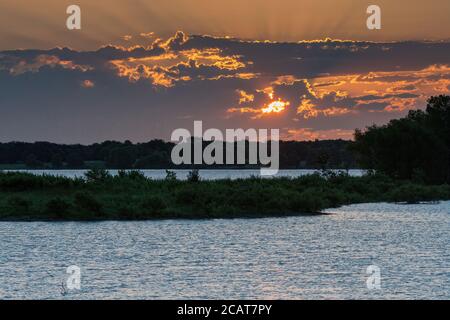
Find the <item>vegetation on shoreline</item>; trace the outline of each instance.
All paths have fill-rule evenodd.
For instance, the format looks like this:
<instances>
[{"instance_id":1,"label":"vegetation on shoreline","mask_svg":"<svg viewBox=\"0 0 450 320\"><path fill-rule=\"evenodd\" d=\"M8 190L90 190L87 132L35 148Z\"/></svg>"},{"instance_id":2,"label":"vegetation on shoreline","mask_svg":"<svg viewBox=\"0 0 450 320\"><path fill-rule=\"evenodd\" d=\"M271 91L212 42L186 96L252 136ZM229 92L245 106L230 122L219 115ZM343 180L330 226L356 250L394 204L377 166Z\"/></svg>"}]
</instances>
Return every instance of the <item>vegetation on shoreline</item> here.
<instances>
[{"instance_id":1,"label":"vegetation on shoreline","mask_svg":"<svg viewBox=\"0 0 450 320\"><path fill-rule=\"evenodd\" d=\"M358 129L355 133L355 142L352 147L358 157L359 162L363 168L372 169L386 174L395 179L414 180L429 184L450 183L450 96L440 96L430 98L424 111L420 110L411 110L405 118L391 120L388 124L381 126L371 126L363 132Z\"/></svg>"},{"instance_id":2,"label":"vegetation on shoreline","mask_svg":"<svg viewBox=\"0 0 450 320\"><path fill-rule=\"evenodd\" d=\"M363 131L356 130L354 143L342 141L285 142L280 145L280 163L295 165L315 164L322 169L322 173L295 178L274 178L266 179L255 177L247 179L202 181L197 170L193 170L186 181L177 180L174 173L169 171L165 180L151 180L138 171L119 171L118 176L113 176L103 169L94 169L87 172L84 178L73 179L62 177L36 175L16 172L0 173L0 220L93 220L256 217L319 213L325 209L349 204L373 202L400 202L415 203L425 201L450 200L450 96L430 97L426 110L411 110L407 117L391 121L383 126L372 126ZM80 164L89 159L106 159L115 167L133 168L158 163L157 159L167 159L170 144L157 141L146 144L139 144L110 142L88 146L61 146L43 143L31 144L12 143L0 145L0 163L19 163L18 159L29 153L23 151L30 148L40 152L40 158L51 162L54 167L64 165L64 151L76 157L67 155L67 162L78 159ZM336 173L325 169L352 162L348 153L349 145L358 157L359 163L367 169L377 170L362 177L352 177L344 172ZM160 156L153 155L138 166L138 162L156 149ZM29 167L37 157L31 157Z\"/></svg>"},{"instance_id":3,"label":"vegetation on shoreline","mask_svg":"<svg viewBox=\"0 0 450 320\"><path fill-rule=\"evenodd\" d=\"M321 174L309 175L297 178L259 178L255 177L247 179L203 181L194 170L187 181L178 181L170 171L165 180L151 180L138 171L122 171L116 176L111 176L106 170L91 170L82 178L72 179L63 177L47 176L40 176L24 173L0 173L0 220L119 220L184 218L189 219L282 216L318 213L325 209L349 204L373 202L403 202L414 203L425 201L450 200L450 186L446 184L442 185L425 185L408 181L394 180L386 176L377 174L369 174L362 177L352 177L343 172L337 173L325 171Z\"/></svg>"},{"instance_id":4,"label":"vegetation on shoreline","mask_svg":"<svg viewBox=\"0 0 450 320\"><path fill-rule=\"evenodd\" d=\"M192 169L192 165L176 166L171 162L171 153L174 143L160 140L153 140L145 143L140 143L109 141L87 145L67 145L44 142L27 143L21 142L0 143L0 170L37 169L90 169L94 168L119 169ZM351 141L337 140L323 140L319 141L280 141L280 169L320 169L325 166L329 168L341 169L350 168L357 168L354 154L350 149ZM246 168L259 168L259 165L204 165L195 166L199 168L217 169ZM212 142L204 141L202 146L205 148Z\"/></svg>"}]
</instances>

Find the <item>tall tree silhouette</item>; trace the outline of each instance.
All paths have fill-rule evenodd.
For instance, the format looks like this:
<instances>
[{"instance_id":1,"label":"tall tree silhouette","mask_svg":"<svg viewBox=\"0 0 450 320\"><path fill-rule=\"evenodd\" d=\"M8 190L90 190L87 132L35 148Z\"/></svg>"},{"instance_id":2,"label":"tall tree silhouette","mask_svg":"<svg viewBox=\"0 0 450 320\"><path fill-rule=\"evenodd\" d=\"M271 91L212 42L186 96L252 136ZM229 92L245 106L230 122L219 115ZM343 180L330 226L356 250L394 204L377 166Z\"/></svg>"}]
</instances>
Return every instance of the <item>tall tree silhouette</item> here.
<instances>
[{"instance_id":1,"label":"tall tree silhouette","mask_svg":"<svg viewBox=\"0 0 450 320\"><path fill-rule=\"evenodd\" d=\"M390 121L386 126L369 126L365 131L355 130L355 143L353 147L358 153L360 163L364 168L377 170L398 179L415 179L420 178L430 183L439 183L450 182L450 97L441 95L437 97L430 97L425 111L418 110L410 111L407 117Z\"/></svg>"}]
</instances>

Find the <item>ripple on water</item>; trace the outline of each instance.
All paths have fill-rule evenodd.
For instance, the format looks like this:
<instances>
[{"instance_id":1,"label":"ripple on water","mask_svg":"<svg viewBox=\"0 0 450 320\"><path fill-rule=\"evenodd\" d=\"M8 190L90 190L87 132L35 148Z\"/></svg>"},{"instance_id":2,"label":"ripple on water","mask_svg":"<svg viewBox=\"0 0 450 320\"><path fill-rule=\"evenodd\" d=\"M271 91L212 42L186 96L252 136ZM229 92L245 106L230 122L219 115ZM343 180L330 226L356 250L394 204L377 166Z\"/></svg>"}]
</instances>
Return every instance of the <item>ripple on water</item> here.
<instances>
[{"instance_id":1,"label":"ripple on water","mask_svg":"<svg viewBox=\"0 0 450 320\"><path fill-rule=\"evenodd\" d=\"M330 210L334 214L329 216L197 221L102 222L88 223L0 222L0 298L84 299L104 298L191 299L221 298L234 299L303 299L390 298L425 299L450 298L450 201L428 205L361 204ZM62 297L62 286L67 276L65 270L70 264L81 267L81 291L70 291ZM381 268L381 290L368 290L366 269L371 264Z\"/></svg>"}]
</instances>

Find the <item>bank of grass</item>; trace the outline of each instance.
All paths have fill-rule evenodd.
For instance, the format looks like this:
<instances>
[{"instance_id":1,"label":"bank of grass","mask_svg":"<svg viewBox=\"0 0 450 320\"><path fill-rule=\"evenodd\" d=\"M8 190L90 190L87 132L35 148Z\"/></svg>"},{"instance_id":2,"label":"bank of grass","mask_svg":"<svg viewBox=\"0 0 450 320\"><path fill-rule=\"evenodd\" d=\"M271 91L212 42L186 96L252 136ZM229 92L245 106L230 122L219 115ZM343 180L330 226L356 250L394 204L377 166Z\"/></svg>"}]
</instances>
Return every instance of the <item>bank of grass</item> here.
<instances>
[{"instance_id":1,"label":"bank of grass","mask_svg":"<svg viewBox=\"0 0 450 320\"><path fill-rule=\"evenodd\" d=\"M142 219L174 219L181 218L190 219L282 216L320 213L324 209L350 204L376 202L400 202L415 203L425 201L450 200L450 185L433 186L407 181L395 181L385 176L372 174L361 177L352 177L342 173L330 173L309 175L296 178L275 178L263 179L255 177L246 179L203 181L193 174L188 181L177 180L169 174L167 180L151 180L137 171L121 172L116 176L112 176L103 170L92 170L85 177L75 179L51 176L39 176L26 173L0 173L0 220L119 220Z\"/></svg>"}]
</instances>

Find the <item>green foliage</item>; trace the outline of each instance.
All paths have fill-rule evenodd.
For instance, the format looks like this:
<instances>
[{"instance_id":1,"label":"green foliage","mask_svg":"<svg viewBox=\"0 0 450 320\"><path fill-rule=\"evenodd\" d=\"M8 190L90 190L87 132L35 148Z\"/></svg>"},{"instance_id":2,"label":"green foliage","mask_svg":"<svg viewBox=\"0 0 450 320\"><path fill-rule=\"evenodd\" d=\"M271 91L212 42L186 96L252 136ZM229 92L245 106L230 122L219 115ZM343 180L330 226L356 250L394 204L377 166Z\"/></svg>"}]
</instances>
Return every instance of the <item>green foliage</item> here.
<instances>
[{"instance_id":1,"label":"green foliage","mask_svg":"<svg viewBox=\"0 0 450 320\"><path fill-rule=\"evenodd\" d=\"M128 170L130 171L123 170L119 170L118 173L118 177L122 179L126 179L138 181L141 180L146 180L144 173L138 170Z\"/></svg>"},{"instance_id":2,"label":"green foliage","mask_svg":"<svg viewBox=\"0 0 450 320\"><path fill-rule=\"evenodd\" d=\"M187 176L187 181L195 183L200 181L200 176L199 171L198 169L194 169L190 171Z\"/></svg>"},{"instance_id":3,"label":"green foliage","mask_svg":"<svg viewBox=\"0 0 450 320\"><path fill-rule=\"evenodd\" d=\"M450 96L440 96L430 98L425 112L420 110L410 111L407 117L390 121L387 125L368 127L364 132L356 130L355 135L355 141L353 148L358 154L361 165L368 169L374 169L396 179L411 180L433 184L450 183Z\"/></svg>"},{"instance_id":4,"label":"green foliage","mask_svg":"<svg viewBox=\"0 0 450 320\"><path fill-rule=\"evenodd\" d=\"M141 158L137 159L134 165L135 168L166 168L172 166L170 159L170 155L165 151L161 151L158 150L154 151L149 151L149 154L144 156Z\"/></svg>"},{"instance_id":5,"label":"green foliage","mask_svg":"<svg viewBox=\"0 0 450 320\"><path fill-rule=\"evenodd\" d=\"M67 165L69 168L82 168L85 164L84 160L83 159L82 154L76 151L72 151L67 155L66 159Z\"/></svg>"},{"instance_id":6,"label":"green foliage","mask_svg":"<svg viewBox=\"0 0 450 320\"><path fill-rule=\"evenodd\" d=\"M42 185L42 180L36 176L31 174L24 174L4 173L0 173L0 190L11 191L23 191L30 190L38 188Z\"/></svg>"},{"instance_id":7,"label":"green foliage","mask_svg":"<svg viewBox=\"0 0 450 320\"><path fill-rule=\"evenodd\" d=\"M41 176L35 175L29 173L13 172L0 172L0 191L9 191L14 192L36 190L42 189L63 188L69 188L80 184L80 179L70 179L58 176L49 176L45 175Z\"/></svg>"},{"instance_id":8,"label":"green foliage","mask_svg":"<svg viewBox=\"0 0 450 320\"><path fill-rule=\"evenodd\" d=\"M182 205L192 206L201 202L202 197L195 187L191 187L193 186L186 185L185 187L181 188L179 188L175 194L175 198L176 202Z\"/></svg>"},{"instance_id":9,"label":"green foliage","mask_svg":"<svg viewBox=\"0 0 450 320\"><path fill-rule=\"evenodd\" d=\"M413 204L423 202L437 201L443 198L449 197L447 188L432 186L417 185L417 184L408 183L395 188L389 192L388 196L390 201L399 202L405 202Z\"/></svg>"},{"instance_id":10,"label":"green foliage","mask_svg":"<svg viewBox=\"0 0 450 320\"><path fill-rule=\"evenodd\" d=\"M65 219L69 220L195 218L222 218L275 216L283 216L295 214L318 213L325 209L353 203L388 201L412 203L450 199L450 185L429 185L413 181L394 180L387 175L371 173L361 177L352 177L343 172L328 172L324 175L316 174L293 178L265 178L255 177L246 179L210 181L206 180L188 181L154 180L149 179L137 171L121 171L118 175L113 177L101 171L90 172L88 179L75 179L46 176L37 176L21 173L0 173L0 219Z\"/></svg>"},{"instance_id":11,"label":"green foliage","mask_svg":"<svg viewBox=\"0 0 450 320\"><path fill-rule=\"evenodd\" d=\"M176 173L172 171L168 170L166 170L166 175L165 180L168 181L175 181L177 180Z\"/></svg>"},{"instance_id":12,"label":"green foliage","mask_svg":"<svg viewBox=\"0 0 450 320\"><path fill-rule=\"evenodd\" d=\"M105 182L111 179L112 177L111 175L107 170L99 168L93 168L95 169L91 169L85 173L85 177L88 182L92 182L96 183Z\"/></svg>"},{"instance_id":13,"label":"green foliage","mask_svg":"<svg viewBox=\"0 0 450 320\"><path fill-rule=\"evenodd\" d=\"M34 154L29 154L25 159L25 163L28 168L37 169L42 168L44 167L44 163L38 160L37 156Z\"/></svg>"},{"instance_id":14,"label":"green foliage","mask_svg":"<svg viewBox=\"0 0 450 320\"><path fill-rule=\"evenodd\" d=\"M84 192L79 192L75 194L75 205L81 209L88 212L88 213L92 213L96 214L101 213L102 208L102 204L93 196L91 194Z\"/></svg>"},{"instance_id":15,"label":"green foliage","mask_svg":"<svg viewBox=\"0 0 450 320\"><path fill-rule=\"evenodd\" d=\"M188 166L174 166L171 160L171 152L174 145L172 142L165 142L161 140L153 140L148 142L134 144L129 141L122 142L114 141L106 141L89 145L66 145L43 142L28 143L18 142L0 143L0 167L51 168L82 168L103 167L111 169L141 169L172 168L176 167L188 169ZM350 141L338 140L326 140L322 141L280 141L280 168L321 168L325 166L329 168L356 168L356 163L353 154L349 149ZM224 165L216 165L212 167L227 167ZM209 144L205 142L203 148Z\"/></svg>"},{"instance_id":16,"label":"green foliage","mask_svg":"<svg viewBox=\"0 0 450 320\"><path fill-rule=\"evenodd\" d=\"M58 169L63 167L63 156L61 154L57 153L55 154L53 154L51 160L51 164L53 169Z\"/></svg>"},{"instance_id":17,"label":"green foliage","mask_svg":"<svg viewBox=\"0 0 450 320\"><path fill-rule=\"evenodd\" d=\"M68 212L72 205L67 200L57 197L56 198L49 200L46 204L46 212L56 217L60 218L64 217L64 214Z\"/></svg>"},{"instance_id":18,"label":"green foliage","mask_svg":"<svg viewBox=\"0 0 450 320\"><path fill-rule=\"evenodd\" d=\"M292 209L296 211L298 210L302 210L306 212L318 212L326 207L325 201L327 200L321 196L321 192L317 189L309 189L299 194L299 196L292 201Z\"/></svg>"},{"instance_id":19,"label":"green foliage","mask_svg":"<svg viewBox=\"0 0 450 320\"><path fill-rule=\"evenodd\" d=\"M125 147L119 147L111 150L108 155L107 160L108 166L112 168L125 169L132 168L136 160L136 149L132 146L128 145Z\"/></svg>"},{"instance_id":20,"label":"green foliage","mask_svg":"<svg viewBox=\"0 0 450 320\"><path fill-rule=\"evenodd\" d=\"M32 202L24 197L15 195L16 196L9 197L7 200L7 207L9 211L10 209L12 213L19 215L25 215L29 213L31 209L32 205Z\"/></svg>"},{"instance_id":21,"label":"green foliage","mask_svg":"<svg viewBox=\"0 0 450 320\"><path fill-rule=\"evenodd\" d=\"M143 213L147 213L153 215L158 215L162 213L167 207L167 205L164 200L161 196L153 195L151 195L143 198L140 205L141 208Z\"/></svg>"}]
</instances>

